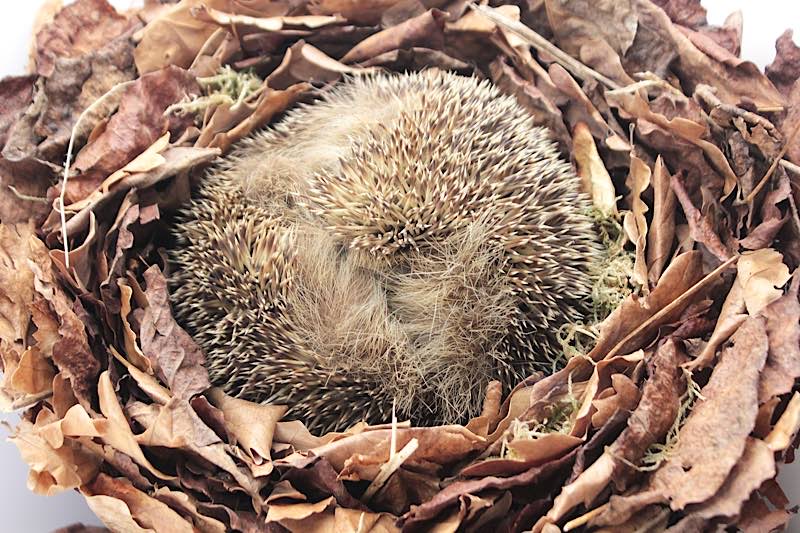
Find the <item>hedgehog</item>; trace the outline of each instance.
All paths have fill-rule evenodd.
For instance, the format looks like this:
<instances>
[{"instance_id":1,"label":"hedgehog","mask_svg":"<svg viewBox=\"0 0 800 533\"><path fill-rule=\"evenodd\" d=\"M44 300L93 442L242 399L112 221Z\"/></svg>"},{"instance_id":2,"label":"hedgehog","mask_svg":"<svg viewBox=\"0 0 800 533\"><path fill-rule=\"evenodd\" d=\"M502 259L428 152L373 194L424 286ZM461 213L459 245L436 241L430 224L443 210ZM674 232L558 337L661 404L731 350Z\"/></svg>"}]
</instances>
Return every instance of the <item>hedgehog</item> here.
<instances>
[{"instance_id":1,"label":"hedgehog","mask_svg":"<svg viewBox=\"0 0 800 533\"><path fill-rule=\"evenodd\" d=\"M570 164L562 160L546 129L534 126L532 118L513 97L501 94L490 82L434 70L404 74L377 74L347 79L320 92L314 103L299 104L276 125L240 142L227 158L208 171L173 226L171 293L176 317L205 351L210 379L228 394L256 402L288 405L287 417L301 420L315 433L342 430L358 422L383 423L393 414L421 425L460 423L479 413L487 385L497 379L508 389L537 370L549 370L561 352L555 332L565 323L581 321L588 312L593 273L601 252L588 201Z\"/></svg>"}]
</instances>

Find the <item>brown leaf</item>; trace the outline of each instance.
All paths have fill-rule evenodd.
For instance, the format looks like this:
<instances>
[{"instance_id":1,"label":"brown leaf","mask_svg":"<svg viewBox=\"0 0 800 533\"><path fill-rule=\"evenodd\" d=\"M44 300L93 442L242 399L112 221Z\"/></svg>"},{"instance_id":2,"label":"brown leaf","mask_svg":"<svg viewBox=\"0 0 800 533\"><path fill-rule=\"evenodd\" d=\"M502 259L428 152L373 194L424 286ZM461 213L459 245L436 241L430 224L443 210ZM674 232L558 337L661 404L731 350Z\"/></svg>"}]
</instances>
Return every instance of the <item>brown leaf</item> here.
<instances>
[{"instance_id":1,"label":"brown leaf","mask_svg":"<svg viewBox=\"0 0 800 533\"><path fill-rule=\"evenodd\" d=\"M403 48L420 47L434 49L441 49L444 45L444 36L443 31L445 20L445 13L432 9L416 17L410 19L396 26L388 28L361 41L342 58L342 63L362 62L389 51Z\"/></svg>"},{"instance_id":2,"label":"brown leaf","mask_svg":"<svg viewBox=\"0 0 800 533\"><path fill-rule=\"evenodd\" d=\"M56 57L73 58L90 54L104 47L111 41L135 28L140 23L134 18L130 19L117 13L115 9L105 0L79 0L60 10L51 23L44 26L36 36L36 53L35 57L36 69L39 74L46 77L53 73Z\"/></svg>"},{"instance_id":3,"label":"brown leaf","mask_svg":"<svg viewBox=\"0 0 800 533\"><path fill-rule=\"evenodd\" d=\"M663 440L676 418L680 404L680 398L686 385L680 366L685 357L675 341L670 339L659 347L652 359L649 370L650 378L644 385L640 403L628 419L628 426L606 452L570 484L563 487L559 495L555 498L553 506L541 523L556 522L581 503L588 506L612 480L618 488L623 489L631 473L620 459L636 465L651 444Z\"/></svg>"},{"instance_id":4,"label":"brown leaf","mask_svg":"<svg viewBox=\"0 0 800 533\"><path fill-rule=\"evenodd\" d=\"M636 285L640 286L646 295L649 291L647 265L645 255L645 251L647 240L647 224L646 213L650 210L641 196L650 185L651 169L645 162L632 153L629 174L626 180L626 185L630 191L628 202L632 210L624 214L623 227L627 237L635 245L635 260L633 272L631 278Z\"/></svg>"},{"instance_id":5,"label":"brown leaf","mask_svg":"<svg viewBox=\"0 0 800 533\"><path fill-rule=\"evenodd\" d=\"M772 478L776 475L776 467L772 451L763 441L748 437L743 454L718 492L711 498L700 505L690 506L686 509L688 516L706 520L718 517L734 517L739 515L743 505L754 491L765 481Z\"/></svg>"},{"instance_id":6,"label":"brown leaf","mask_svg":"<svg viewBox=\"0 0 800 533\"><path fill-rule=\"evenodd\" d=\"M672 21L678 24L692 28L696 28L707 24L707 14L706 10L701 4L700 0L653 0L653 2L664 10Z\"/></svg>"},{"instance_id":7,"label":"brown leaf","mask_svg":"<svg viewBox=\"0 0 800 533\"><path fill-rule=\"evenodd\" d=\"M116 39L98 51L80 57L56 59L53 72L36 93L33 102L22 117L9 131L7 141L2 153L6 159L16 162L29 158L36 158L61 164L73 126L82 112L118 84L131 80L135 74L132 55L132 45L128 39ZM101 106L97 113L89 114L75 139L81 143L95 126L104 118L108 111L107 106ZM112 101L106 105L117 105Z\"/></svg>"},{"instance_id":8,"label":"brown leaf","mask_svg":"<svg viewBox=\"0 0 800 533\"><path fill-rule=\"evenodd\" d=\"M79 442L70 439L62 441L60 446L54 447L40 432L41 428L52 421L56 417L48 409L41 409L34 423L25 419L21 420L14 435L8 439L18 447L23 460L29 465L28 488L38 494L52 495L64 490L77 488L93 479L97 473L100 461L98 457L84 449Z\"/></svg>"},{"instance_id":9,"label":"brown leaf","mask_svg":"<svg viewBox=\"0 0 800 533\"><path fill-rule=\"evenodd\" d=\"M762 313L766 321L766 328L769 341L769 353L761 378L759 389L759 403L767 402L771 397L779 396L791 391L796 381L800 376L800 302L798 302L798 287L800 279L796 274L787 293L764 308Z\"/></svg>"},{"instance_id":10,"label":"brown leaf","mask_svg":"<svg viewBox=\"0 0 800 533\"><path fill-rule=\"evenodd\" d=\"M732 66L714 61L702 52L684 35L672 23L664 12L648 0L632 0L639 15L639 24L655 34L659 40L669 45L681 59L673 65L679 76L687 85L687 90L692 91L696 85L702 83L715 87L721 100L734 105L743 100L750 100L759 108L769 108L784 107L786 103L783 97L772 84L753 63L745 62L737 66Z\"/></svg>"},{"instance_id":11,"label":"brown leaf","mask_svg":"<svg viewBox=\"0 0 800 533\"><path fill-rule=\"evenodd\" d=\"M199 89L193 76L186 71L175 67L169 67L159 71L144 75L126 90L120 102L118 111L110 119L104 132L87 144L77 155L74 167L79 174L70 178L67 188L68 204L74 203L86 197L93 191L113 172L122 168L163 136L171 126L169 117L164 117L164 111L171 105L191 94L199 94Z\"/></svg>"},{"instance_id":12,"label":"brown leaf","mask_svg":"<svg viewBox=\"0 0 800 533\"><path fill-rule=\"evenodd\" d=\"M157 376L166 384L174 395L179 398L188 399L210 387L207 371L204 366L205 357L199 347L184 329L180 327L172 316L166 281L158 267L154 265L143 274L147 286L145 291L148 307L141 314L139 321L141 325L140 338L143 352L149 359Z\"/></svg>"},{"instance_id":13,"label":"brown leaf","mask_svg":"<svg viewBox=\"0 0 800 533\"><path fill-rule=\"evenodd\" d=\"M652 318L663 309L675 304L676 298L685 293L702 279L702 269L700 253L688 252L674 258L656 286L647 297L640 298L635 295L630 296L600 324L600 335L594 347L588 356L595 360L600 360L612 353L628 353L639 348L649 339L659 326L676 320L691 302L686 300L653 323Z\"/></svg>"},{"instance_id":14,"label":"brown leaf","mask_svg":"<svg viewBox=\"0 0 800 533\"><path fill-rule=\"evenodd\" d=\"M446 71L450 71L466 75L471 74L474 66L455 58L441 51L422 47L410 47L412 48L394 50L380 54L360 64L365 68L374 67L381 67L395 72L420 71L431 68L436 68Z\"/></svg>"},{"instance_id":15,"label":"brown leaf","mask_svg":"<svg viewBox=\"0 0 800 533\"><path fill-rule=\"evenodd\" d=\"M86 496L108 496L122 501L130 511L132 518L141 525L158 533L190 533L194 531L193 526L167 505L132 486L126 478L113 478L101 472L92 483L82 488L82 493ZM106 523L110 528L113 524Z\"/></svg>"},{"instance_id":16,"label":"brown leaf","mask_svg":"<svg viewBox=\"0 0 800 533\"><path fill-rule=\"evenodd\" d=\"M737 263L738 273L738 279L743 291L743 297L748 313L752 316L756 316L767 306L780 298L783 294L782 288L790 278L789 268L783 263L783 256L774 249L762 249L743 253Z\"/></svg>"},{"instance_id":17,"label":"brown leaf","mask_svg":"<svg viewBox=\"0 0 800 533\"><path fill-rule=\"evenodd\" d=\"M715 232L713 223L709 221L708 216L704 216L692 203L683 181L677 174L670 178L671 187L680 203L690 229L690 236L695 242L703 244L719 261L726 261L731 257L731 253L723 243L719 235Z\"/></svg>"},{"instance_id":18,"label":"brown leaf","mask_svg":"<svg viewBox=\"0 0 800 533\"><path fill-rule=\"evenodd\" d=\"M9 76L0 80L0 150L5 145L8 131L32 101L36 76L30 75L26 76Z\"/></svg>"},{"instance_id":19,"label":"brown leaf","mask_svg":"<svg viewBox=\"0 0 800 533\"><path fill-rule=\"evenodd\" d=\"M682 510L689 504L706 502L719 491L734 466L740 459L745 448L747 437L753 429L758 409L758 390L759 376L767 355L767 337L763 320L758 318L749 318L731 339L733 346L725 348L707 384L701 391L703 397L697 402L680 431L675 449L656 474L652 483L664 496L670 498L672 510Z\"/></svg>"},{"instance_id":20,"label":"brown leaf","mask_svg":"<svg viewBox=\"0 0 800 533\"><path fill-rule=\"evenodd\" d=\"M573 133L573 150L572 155L576 163L578 175L581 179L583 190L591 196L594 207L607 217L616 213L616 194L613 183L603 161L600 157L595 143L588 126L583 122L579 122L575 127ZM639 190L639 195L644 189ZM642 214L646 212L646 206Z\"/></svg>"},{"instance_id":21,"label":"brown leaf","mask_svg":"<svg viewBox=\"0 0 800 533\"><path fill-rule=\"evenodd\" d=\"M611 386L600 393L591 403L596 411L591 416L592 427L599 428L606 425L613 417L618 412L633 411L639 402L640 396L638 385L623 373L616 373L611 376Z\"/></svg>"},{"instance_id":22,"label":"brown leaf","mask_svg":"<svg viewBox=\"0 0 800 533\"><path fill-rule=\"evenodd\" d=\"M636 12L629 0L604 3L598 3L587 0L582 0L566 2L553 0L545 0L547 16L557 42L562 49L574 57L579 57L581 49L585 44L594 44L595 40L601 39L608 43L613 51L621 56L625 54L634 41L638 24Z\"/></svg>"},{"instance_id":23,"label":"brown leaf","mask_svg":"<svg viewBox=\"0 0 800 533\"><path fill-rule=\"evenodd\" d=\"M693 370L709 366L713 361L718 349L741 325L749 316L746 311L742 286L736 278L723 304L713 331L706 344L699 355L686 366Z\"/></svg>"},{"instance_id":24,"label":"brown leaf","mask_svg":"<svg viewBox=\"0 0 800 533\"><path fill-rule=\"evenodd\" d=\"M787 29L778 39L775 46L776 50L776 56L772 63L765 68L766 75L785 96L789 95L795 82L800 78L800 48L795 43L793 39L793 30Z\"/></svg>"},{"instance_id":25,"label":"brown leaf","mask_svg":"<svg viewBox=\"0 0 800 533\"><path fill-rule=\"evenodd\" d=\"M331 15L340 15L353 22L361 24L375 24L379 23L385 11L394 5L400 3L400 0L312 0L308 7L310 12L314 14Z\"/></svg>"},{"instance_id":26,"label":"brown leaf","mask_svg":"<svg viewBox=\"0 0 800 533\"><path fill-rule=\"evenodd\" d=\"M254 105L254 111L250 115L228 131L216 134L210 142L208 147L217 148L225 152L237 141L245 137L260 127L266 124L275 116L285 110L299 98L302 94L312 87L306 83L297 83L284 90L273 90L268 88L263 91Z\"/></svg>"},{"instance_id":27,"label":"brown leaf","mask_svg":"<svg viewBox=\"0 0 800 533\"><path fill-rule=\"evenodd\" d=\"M328 83L338 80L344 75L366 74L375 70L348 66L328 56L315 47L300 41L287 50L281 63L275 70L270 73L266 80L266 85L272 89L279 90L285 90L300 82L319 83Z\"/></svg>"},{"instance_id":28,"label":"brown leaf","mask_svg":"<svg viewBox=\"0 0 800 533\"><path fill-rule=\"evenodd\" d=\"M157 17L148 24L141 33L141 39L135 50L135 62L138 70L142 75L171 65L183 68L189 68L198 53L211 35L218 29L218 25L212 21L204 20L194 16L194 11L203 6L229 13L260 17L281 16L288 13L288 3L283 1L261 0L182 0L173 6L158 13Z\"/></svg>"},{"instance_id":29,"label":"brown leaf","mask_svg":"<svg viewBox=\"0 0 800 533\"><path fill-rule=\"evenodd\" d=\"M658 282L664 267L668 262L672 250L675 237L675 216L676 196L670 186L670 177L661 157L659 156L656 161L652 176L653 196L653 218L649 228L647 246L647 262L649 273L649 281L654 285Z\"/></svg>"}]
</instances>

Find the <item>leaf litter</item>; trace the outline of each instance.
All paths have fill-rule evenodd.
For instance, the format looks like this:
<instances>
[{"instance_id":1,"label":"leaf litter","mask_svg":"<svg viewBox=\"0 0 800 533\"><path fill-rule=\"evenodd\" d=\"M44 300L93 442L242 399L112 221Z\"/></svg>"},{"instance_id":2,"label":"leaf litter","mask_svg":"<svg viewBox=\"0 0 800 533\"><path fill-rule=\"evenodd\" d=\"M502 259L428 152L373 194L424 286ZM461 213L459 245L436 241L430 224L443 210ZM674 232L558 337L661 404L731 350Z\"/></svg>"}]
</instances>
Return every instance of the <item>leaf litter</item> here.
<instances>
[{"instance_id":1,"label":"leaf litter","mask_svg":"<svg viewBox=\"0 0 800 533\"><path fill-rule=\"evenodd\" d=\"M800 423L800 306L798 302L800 141L797 137L800 52L789 31L778 38L776 60L763 72L739 57L743 19L733 14L722 27L709 25L699 1L634 0L612 3L543 1L473 6L468 2L181 0L118 13L104 0L79 0L62 9L44 11L34 39L31 74L1 81L0 230L0 405L25 412L12 438L30 469L29 488L44 494L77 488L108 528L124 531L256 531L575 530L592 527L697 530L710 525L756 531L785 526L793 511L774 480L781 462L793 460ZM411 427L407 421L313 436L300 422L283 419L288 406L258 405L231 398L210 387L201 350L173 318L168 298L169 259L159 249L166 221L189 197L202 168L245 137L343 77L369 75L379 67L395 70L440 68L490 79L551 131L590 195L609 258L592 298L593 321L563 328L564 353L549 376L533 375L511 392L490 387L484 412L465 426Z\"/></svg>"}]
</instances>

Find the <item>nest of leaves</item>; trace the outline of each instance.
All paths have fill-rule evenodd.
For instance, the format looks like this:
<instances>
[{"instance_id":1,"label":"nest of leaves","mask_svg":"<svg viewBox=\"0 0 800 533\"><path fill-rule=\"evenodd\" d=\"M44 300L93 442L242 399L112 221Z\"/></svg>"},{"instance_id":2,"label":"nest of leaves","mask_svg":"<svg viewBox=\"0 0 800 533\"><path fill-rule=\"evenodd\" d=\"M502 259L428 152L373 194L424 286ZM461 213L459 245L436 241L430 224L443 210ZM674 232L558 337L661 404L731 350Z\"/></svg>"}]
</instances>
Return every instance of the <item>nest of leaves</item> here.
<instances>
[{"instance_id":1,"label":"nest of leaves","mask_svg":"<svg viewBox=\"0 0 800 533\"><path fill-rule=\"evenodd\" d=\"M764 72L739 57L742 19L733 14L723 27L709 26L698 0L624 0L613 2L531 0L476 6L461 0L216 0L148 1L140 11L118 14L103 0L80 0L58 11L50 1L37 22L30 75L0 81L0 258L0 346L3 406L25 412L11 438L30 467L29 488L44 495L77 488L97 515L114 531L513 531L528 530L699 531L724 526L762 532L785 526L794 510L776 480L779 465L793 460L800 420L800 304L798 300L800 165L800 52L788 32L778 40L776 61ZM319 436L310 434L301 422L281 420L286 407L235 400L210 387L201 350L171 316L166 282L170 267L163 251L165 228L176 208L186 203L203 167L226 153L234 142L275 120L287 108L346 75L437 68L486 78L518 99L538 124L548 126L590 191L601 227L618 228L625 242L610 238L630 260L608 269L617 291L599 291L595 301L611 313L565 331L562 369L548 376L532 375L508 394L490 385L482 414L464 426L412 427L403 421Z\"/></svg>"}]
</instances>

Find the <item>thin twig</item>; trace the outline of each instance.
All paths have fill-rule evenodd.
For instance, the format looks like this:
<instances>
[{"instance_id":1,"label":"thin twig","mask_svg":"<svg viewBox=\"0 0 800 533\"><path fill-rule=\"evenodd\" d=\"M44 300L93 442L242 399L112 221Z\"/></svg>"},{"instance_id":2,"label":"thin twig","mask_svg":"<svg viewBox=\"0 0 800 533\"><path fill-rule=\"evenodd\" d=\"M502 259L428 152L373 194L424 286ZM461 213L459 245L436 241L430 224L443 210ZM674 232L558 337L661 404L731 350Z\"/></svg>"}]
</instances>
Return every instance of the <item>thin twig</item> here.
<instances>
[{"instance_id":1,"label":"thin twig","mask_svg":"<svg viewBox=\"0 0 800 533\"><path fill-rule=\"evenodd\" d=\"M550 54L556 61L573 74L582 79L593 78L599 81L611 89L619 89L621 86L612 80L587 66L560 49L529 27L519 22L504 16L488 7L471 3L469 7L479 13L497 25L508 30L524 40L538 51Z\"/></svg>"},{"instance_id":2,"label":"thin twig","mask_svg":"<svg viewBox=\"0 0 800 533\"><path fill-rule=\"evenodd\" d=\"M53 390L48 390L50 391L45 391L35 394L25 396L17 399L11 405L12 410L18 410L30 407L30 406L34 405L40 401L48 398L53 395Z\"/></svg>"},{"instance_id":3,"label":"thin twig","mask_svg":"<svg viewBox=\"0 0 800 533\"><path fill-rule=\"evenodd\" d=\"M563 530L564 532L568 532L586 524L597 515L601 514L608 509L609 505L608 502L574 519L569 521L564 525Z\"/></svg>"},{"instance_id":4,"label":"thin twig","mask_svg":"<svg viewBox=\"0 0 800 533\"><path fill-rule=\"evenodd\" d=\"M11 185L6 185L12 192L16 197L22 200L34 202L47 204L48 202L47 197L38 197L25 194L18 191L15 187Z\"/></svg>"},{"instance_id":5,"label":"thin twig","mask_svg":"<svg viewBox=\"0 0 800 533\"><path fill-rule=\"evenodd\" d=\"M364 492L362 500L366 503L382 488L394 472L398 470L407 459L415 452L418 447L419 443L417 438L412 438L405 446L388 461L381 466L377 475Z\"/></svg>"}]
</instances>

